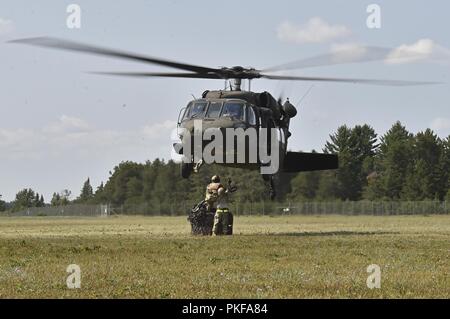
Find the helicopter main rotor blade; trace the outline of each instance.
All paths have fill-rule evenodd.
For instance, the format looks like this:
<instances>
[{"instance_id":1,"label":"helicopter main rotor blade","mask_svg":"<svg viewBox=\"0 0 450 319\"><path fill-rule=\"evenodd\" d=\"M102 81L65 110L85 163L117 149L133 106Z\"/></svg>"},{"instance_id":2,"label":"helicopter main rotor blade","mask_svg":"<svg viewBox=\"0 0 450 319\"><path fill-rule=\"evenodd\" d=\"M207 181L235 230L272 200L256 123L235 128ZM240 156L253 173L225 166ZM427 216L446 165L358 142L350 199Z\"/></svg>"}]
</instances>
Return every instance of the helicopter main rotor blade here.
<instances>
[{"instance_id":1,"label":"helicopter main rotor blade","mask_svg":"<svg viewBox=\"0 0 450 319\"><path fill-rule=\"evenodd\" d=\"M395 49L390 48L367 46L356 46L350 46L345 49L341 49L331 53L298 60L269 68L264 69L263 72L273 72L287 70L303 69L305 68L334 65L378 61L385 60L391 62L400 61L410 59L417 59L425 56L423 53L413 51L403 52L401 57L389 56Z\"/></svg>"},{"instance_id":2,"label":"helicopter main rotor blade","mask_svg":"<svg viewBox=\"0 0 450 319\"><path fill-rule=\"evenodd\" d=\"M375 85L390 86L406 86L423 85L440 84L440 82L422 82L395 80L364 79L339 78L316 77L294 76L288 76L266 75L261 75L262 79L263 78L274 80L282 80L305 81L314 81L331 82L354 83Z\"/></svg>"},{"instance_id":3,"label":"helicopter main rotor blade","mask_svg":"<svg viewBox=\"0 0 450 319\"><path fill-rule=\"evenodd\" d=\"M140 77L155 77L178 78L190 78L211 79L223 79L219 75L212 73L207 74L189 73L164 73L142 72L89 72L90 74L107 75L117 76Z\"/></svg>"},{"instance_id":4,"label":"helicopter main rotor blade","mask_svg":"<svg viewBox=\"0 0 450 319\"><path fill-rule=\"evenodd\" d=\"M122 72L103 73L103 74L143 77L166 77L189 78L222 79L228 79L232 78L241 79L253 79L262 78L282 80L324 81L333 82L363 83L367 84L400 86L413 85L436 84L436 82L418 82L387 80L355 79L330 78L314 77L282 76L262 74L259 70L239 67L225 68L213 68L183 63L116 50L50 37L39 37L35 38L30 38L14 40L9 42L57 49L80 52L135 61L164 66L191 72L192 73L170 73ZM336 51L335 53L323 55L290 63L267 69L265 71L276 71L326 65L371 61L385 59L392 50L392 49L377 47L360 47L358 46L351 49ZM402 56L401 59L406 58L421 57L414 52L407 52L408 57Z\"/></svg>"},{"instance_id":5,"label":"helicopter main rotor blade","mask_svg":"<svg viewBox=\"0 0 450 319\"><path fill-rule=\"evenodd\" d=\"M220 72L220 70L212 68L188 64L157 58L111 49L89 45L72 41L49 37L39 37L35 38L29 38L10 41L12 43L18 43L36 46L80 52L125 59L130 60L164 66L197 73Z\"/></svg>"}]
</instances>

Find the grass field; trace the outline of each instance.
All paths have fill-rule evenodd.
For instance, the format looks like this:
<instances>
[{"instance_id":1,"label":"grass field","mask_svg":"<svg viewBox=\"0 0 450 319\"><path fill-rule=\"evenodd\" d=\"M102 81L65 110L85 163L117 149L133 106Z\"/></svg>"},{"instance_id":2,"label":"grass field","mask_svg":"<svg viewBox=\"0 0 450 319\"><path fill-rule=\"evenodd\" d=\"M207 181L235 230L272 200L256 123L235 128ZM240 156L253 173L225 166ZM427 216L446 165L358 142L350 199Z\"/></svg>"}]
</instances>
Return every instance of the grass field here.
<instances>
[{"instance_id":1,"label":"grass field","mask_svg":"<svg viewBox=\"0 0 450 319\"><path fill-rule=\"evenodd\" d=\"M450 216L331 216L235 217L235 236L202 238L189 236L189 226L184 217L39 218L0 218L0 298L7 298L78 298L82 297L195 298L347 298L450 298ZM82 274L81 289L68 289L66 285L66 267L70 264L79 264ZM368 289L366 283L368 275L366 269L369 264L378 264L381 268L381 289Z\"/></svg>"}]
</instances>

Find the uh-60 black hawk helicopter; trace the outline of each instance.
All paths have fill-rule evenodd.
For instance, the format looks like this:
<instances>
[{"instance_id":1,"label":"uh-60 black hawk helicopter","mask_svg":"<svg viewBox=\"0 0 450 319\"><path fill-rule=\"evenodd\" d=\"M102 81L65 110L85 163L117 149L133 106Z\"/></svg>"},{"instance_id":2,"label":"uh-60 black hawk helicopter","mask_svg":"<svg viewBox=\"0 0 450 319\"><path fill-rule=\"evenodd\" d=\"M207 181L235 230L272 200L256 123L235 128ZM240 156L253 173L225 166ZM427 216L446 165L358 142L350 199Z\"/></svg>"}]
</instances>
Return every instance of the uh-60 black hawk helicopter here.
<instances>
[{"instance_id":1,"label":"uh-60 black hawk helicopter","mask_svg":"<svg viewBox=\"0 0 450 319\"><path fill-rule=\"evenodd\" d=\"M274 129L278 132L276 140L279 158L279 168L276 173L262 175L265 181L269 183L271 197L275 196L274 179L280 172L296 172L333 169L338 169L338 157L334 154L329 154L294 152L288 151L287 145L291 134L289 130L290 120L297 115L296 107L288 101L283 104L281 99L276 99L268 92L255 93L250 90L250 84L252 80L257 79L336 82L399 86L431 84L436 82L420 82L389 80L357 79L280 75L269 74L274 72L311 67L349 63L372 61L385 59L392 49L376 47L359 47L355 50L350 49L293 62L262 70L238 66L214 68L183 63L90 45L55 38L42 37L16 40L11 42L99 55L129 60L168 67L184 71L185 72L93 72L99 74L119 76L178 78L207 79L214 79L230 81L230 89L205 91L200 99L196 99L190 102L187 107L181 110L178 121L178 127L193 133L195 121L201 121L203 131L213 127L220 130L231 128L255 128L257 133L264 129ZM203 162L201 157L196 159L191 155L183 154L185 144L175 142L174 147L177 153L184 155L184 160L181 165L181 174L183 178L188 178L192 171L196 171ZM245 161L239 163L223 161L220 165L227 165L249 169L258 169L267 164L258 157L256 162L249 162L248 157L249 148L247 143ZM249 87L247 91L241 89L242 80L248 80ZM269 137L267 147L269 152L272 144ZM410 52L409 57L414 56L415 52ZM203 141L201 148L206 147Z\"/></svg>"}]
</instances>

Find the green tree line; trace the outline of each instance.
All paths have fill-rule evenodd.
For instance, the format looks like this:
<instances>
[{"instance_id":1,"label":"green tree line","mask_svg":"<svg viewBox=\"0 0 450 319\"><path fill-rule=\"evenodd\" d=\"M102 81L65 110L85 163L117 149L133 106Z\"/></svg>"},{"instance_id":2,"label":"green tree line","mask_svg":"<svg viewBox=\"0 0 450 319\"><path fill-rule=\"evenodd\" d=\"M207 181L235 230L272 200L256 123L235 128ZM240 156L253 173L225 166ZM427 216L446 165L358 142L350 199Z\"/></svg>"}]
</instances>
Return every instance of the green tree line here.
<instances>
[{"instance_id":1,"label":"green tree line","mask_svg":"<svg viewBox=\"0 0 450 319\"><path fill-rule=\"evenodd\" d=\"M336 133L332 134L323 151L339 155L340 168L336 171L314 172L301 173L294 177L291 182L292 191L286 196L291 200L328 200L332 199L349 200L359 200L363 199L374 200L442 200L450 198L450 136L441 140L432 130L428 129L415 135L409 132L400 122L397 122L380 138L369 125L356 126L352 128L345 126L339 127Z\"/></svg>"},{"instance_id":2,"label":"green tree line","mask_svg":"<svg viewBox=\"0 0 450 319\"><path fill-rule=\"evenodd\" d=\"M400 122L396 122L384 135L380 136L368 125L358 125L354 127L341 126L330 136L323 149L325 153L338 154L340 168L337 170L281 174L277 180L277 201L285 201L372 200L450 200L450 136L444 139L440 138L430 129L414 134L408 131ZM125 161L113 168L106 183L101 183L94 191L89 178L83 185L79 196L71 202L69 190L53 194L50 204L54 206L66 205L70 203L103 204L109 203L115 206L136 206L144 203L164 208L176 202L186 201L194 203L202 199L207 185L212 175L220 175L224 183L230 178L239 187L233 199L241 203L266 201L268 197L268 189L257 170L253 171L214 165L204 165L199 172L186 179L180 178L180 166L174 162L157 159L143 163ZM11 207L16 210L45 204L42 196L29 189L19 191ZM6 210L7 204L0 199L0 209Z\"/></svg>"}]
</instances>

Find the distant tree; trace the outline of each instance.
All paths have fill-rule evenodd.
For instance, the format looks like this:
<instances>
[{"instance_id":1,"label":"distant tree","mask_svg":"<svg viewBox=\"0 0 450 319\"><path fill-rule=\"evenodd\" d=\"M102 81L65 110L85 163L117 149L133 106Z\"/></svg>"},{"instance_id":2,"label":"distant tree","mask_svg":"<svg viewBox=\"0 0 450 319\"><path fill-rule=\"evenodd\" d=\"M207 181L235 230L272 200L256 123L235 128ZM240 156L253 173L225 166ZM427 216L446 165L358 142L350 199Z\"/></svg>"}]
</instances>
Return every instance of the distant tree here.
<instances>
[{"instance_id":1,"label":"distant tree","mask_svg":"<svg viewBox=\"0 0 450 319\"><path fill-rule=\"evenodd\" d=\"M293 179L297 177L300 173L294 174L296 173L287 173L281 172L278 177L276 181L276 200L281 201L285 201L287 198L288 194L290 194L294 192L292 188L292 183ZM260 184L262 188L262 192L264 193L265 186L262 183L261 185L260 176L256 176L252 174L251 176L255 179L254 184L256 185ZM320 179L320 176L316 177Z\"/></svg>"},{"instance_id":2,"label":"distant tree","mask_svg":"<svg viewBox=\"0 0 450 319\"><path fill-rule=\"evenodd\" d=\"M354 165L355 173L356 177L355 192L350 199L361 199L363 191L367 186L369 174L373 172L374 166L374 157L379 146L377 143L377 135L372 127L366 124L361 126L359 125L355 126L352 131L353 157L355 162L352 166Z\"/></svg>"},{"instance_id":3,"label":"distant tree","mask_svg":"<svg viewBox=\"0 0 450 319\"><path fill-rule=\"evenodd\" d=\"M428 129L424 132L419 132L414 139L413 149L414 153L413 158L413 167L408 173L405 188L403 194L406 199L413 200L436 199L443 199L447 193L448 173L446 170L444 145L442 142L432 130Z\"/></svg>"},{"instance_id":4,"label":"distant tree","mask_svg":"<svg viewBox=\"0 0 450 319\"><path fill-rule=\"evenodd\" d=\"M149 202L153 200L153 190L154 192L156 178L161 168L164 164L158 159L156 159L152 162L147 162L143 170L143 192L142 190L143 199L145 202Z\"/></svg>"},{"instance_id":5,"label":"distant tree","mask_svg":"<svg viewBox=\"0 0 450 319\"><path fill-rule=\"evenodd\" d=\"M331 141L327 141L324 150L327 153L338 154L339 158L339 168L336 175L337 182L329 181L328 185L332 184L337 188L334 192L338 198L345 200L357 200L361 198L363 189L367 186L367 176L373 168L373 157L378 146L376 143L377 139L377 135L373 129L367 125L358 125L351 129L344 125L338 128L337 132L329 136ZM329 179L332 178L332 175L328 175Z\"/></svg>"},{"instance_id":6,"label":"distant tree","mask_svg":"<svg viewBox=\"0 0 450 319\"><path fill-rule=\"evenodd\" d=\"M143 177L143 173L145 165L128 161L127 162L123 162L116 166L109 179L104 186L104 191L103 189L102 196L110 203L116 205L123 205L126 201L130 193L128 189L133 184L128 184L130 180L134 177L142 181Z\"/></svg>"},{"instance_id":7,"label":"distant tree","mask_svg":"<svg viewBox=\"0 0 450 319\"><path fill-rule=\"evenodd\" d=\"M71 194L72 194L70 190L64 189L64 190L60 192L60 204L61 206L65 206L69 204L70 202L70 198Z\"/></svg>"},{"instance_id":8,"label":"distant tree","mask_svg":"<svg viewBox=\"0 0 450 319\"><path fill-rule=\"evenodd\" d=\"M94 195L93 193L93 189L90 183L90 179L89 178L84 182L79 198L78 196L77 202L81 202L84 203L92 199Z\"/></svg>"},{"instance_id":9,"label":"distant tree","mask_svg":"<svg viewBox=\"0 0 450 319\"><path fill-rule=\"evenodd\" d=\"M52 197L51 204L53 206L65 206L69 204L70 203L70 199L71 193L69 190L66 189L58 193L54 192Z\"/></svg>"},{"instance_id":10,"label":"distant tree","mask_svg":"<svg viewBox=\"0 0 450 319\"><path fill-rule=\"evenodd\" d=\"M55 192L52 197L51 202L51 206L61 206L61 198L60 194Z\"/></svg>"},{"instance_id":11,"label":"distant tree","mask_svg":"<svg viewBox=\"0 0 450 319\"><path fill-rule=\"evenodd\" d=\"M341 195L339 192L340 188L337 176L339 172L335 171L324 171L326 172L321 172L320 177L318 188L316 192L316 199L321 200L332 200L341 199Z\"/></svg>"},{"instance_id":12,"label":"distant tree","mask_svg":"<svg viewBox=\"0 0 450 319\"><path fill-rule=\"evenodd\" d=\"M41 194L39 203L40 207L45 207L45 201L43 195L42 196Z\"/></svg>"},{"instance_id":13,"label":"distant tree","mask_svg":"<svg viewBox=\"0 0 450 319\"><path fill-rule=\"evenodd\" d=\"M331 141L327 141L325 145L324 151L328 153L335 154L343 153L345 151L350 149L350 140L352 132L351 128L350 128L345 125L341 125L343 126L338 127L337 131L329 136Z\"/></svg>"},{"instance_id":14,"label":"distant tree","mask_svg":"<svg viewBox=\"0 0 450 319\"><path fill-rule=\"evenodd\" d=\"M409 133L406 129L400 122L396 122L386 134L381 137L381 144L375 158L374 168L377 174L371 175L368 181L368 186L365 193L366 197L370 199L400 199L406 180L407 174L411 169L413 153L413 134Z\"/></svg>"},{"instance_id":15,"label":"distant tree","mask_svg":"<svg viewBox=\"0 0 450 319\"><path fill-rule=\"evenodd\" d=\"M95 192L94 197L94 202L99 204L108 203L109 201L105 192L105 187L103 182L100 183L102 184L100 184Z\"/></svg>"},{"instance_id":16,"label":"distant tree","mask_svg":"<svg viewBox=\"0 0 450 319\"><path fill-rule=\"evenodd\" d=\"M153 194L159 202L168 202L170 197L172 193L176 192L174 185L175 183L174 177L178 179L180 177L175 177L173 173L168 165L164 165L160 170L156 178L154 187Z\"/></svg>"},{"instance_id":17,"label":"distant tree","mask_svg":"<svg viewBox=\"0 0 450 319\"><path fill-rule=\"evenodd\" d=\"M446 175L442 176L443 181L442 183L443 191L447 190L446 196L446 200L450 200L450 135L445 139L443 140L443 144L444 152L443 157L441 160L441 166L442 164L441 170L446 173L443 173ZM446 178L446 183L445 181Z\"/></svg>"},{"instance_id":18,"label":"distant tree","mask_svg":"<svg viewBox=\"0 0 450 319\"><path fill-rule=\"evenodd\" d=\"M288 200L312 200L317 197L317 193L319 186L321 173L316 171L310 172L305 172L297 174L291 181L291 191L287 197Z\"/></svg>"},{"instance_id":19,"label":"distant tree","mask_svg":"<svg viewBox=\"0 0 450 319\"><path fill-rule=\"evenodd\" d=\"M16 194L15 200L13 204L13 210L16 211L27 208L36 207L36 200L35 202L36 197L36 193L31 189L23 189Z\"/></svg>"},{"instance_id":20,"label":"distant tree","mask_svg":"<svg viewBox=\"0 0 450 319\"><path fill-rule=\"evenodd\" d=\"M2 200L2 195L0 195L0 212L4 212L6 209L6 202Z\"/></svg>"},{"instance_id":21,"label":"distant tree","mask_svg":"<svg viewBox=\"0 0 450 319\"><path fill-rule=\"evenodd\" d=\"M44 205L41 200L42 195L41 195L38 193L36 193L35 196L33 203L33 207L43 207Z\"/></svg>"},{"instance_id":22,"label":"distant tree","mask_svg":"<svg viewBox=\"0 0 450 319\"><path fill-rule=\"evenodd\" d=\"M96 191L96 193L101 192L99 193L103 192L104 188L104 184L102 181L101 183L98 187Z\"/></svg>"},{"instance_id":23,"label":"distant tree","mask_svg":"<svg viewBox=\"0 0 450 319\"><path fill-rule=\"evenodd\" d=\"M345 189L346 185L352 184L356 179L351 169L350 164L352 160L351 147L351 141L352 129L344 125L339 127L335 133L330 136L330 141L327 141L325 145L324 152L339 155L339 172L335 175L331 175L329 176L327 185L322 185L322 188L326 188L329 192L330 190L328 185L333 185L335 188L332 192L340 198L348 198L352 192L346 192ZM335 177L336 181L332 181Z\"/></svg>"}]
</instances>

